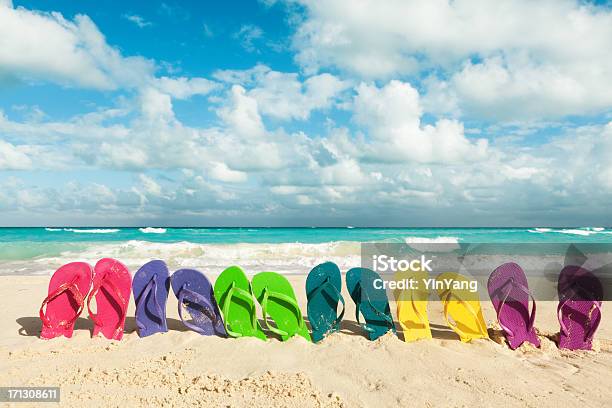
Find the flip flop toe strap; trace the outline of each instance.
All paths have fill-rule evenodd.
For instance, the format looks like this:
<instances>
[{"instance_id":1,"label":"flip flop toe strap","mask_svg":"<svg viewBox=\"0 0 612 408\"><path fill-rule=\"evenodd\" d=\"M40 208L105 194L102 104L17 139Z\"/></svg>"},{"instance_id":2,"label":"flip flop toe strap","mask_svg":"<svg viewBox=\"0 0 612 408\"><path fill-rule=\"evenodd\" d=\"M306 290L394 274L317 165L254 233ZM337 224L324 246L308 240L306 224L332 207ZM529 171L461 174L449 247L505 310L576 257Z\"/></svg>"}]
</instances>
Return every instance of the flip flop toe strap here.
<instances>
[{"instance_id":1,"label":"flip flop toe strap","mask_svg":"<svg viewBox=\"0 0 612 408\"><path fill-rule=\"evenodd\" d=\"M137 310L142 308L144 305L146 308L146 301L151 293L153 297L153 304L157 313L157 318L159 316L160 322L163 317L163 312L157 298L157 291L158 287L157 280L157 273L153 275L153 276L146 285L137 302ZM141 330L145 330L146 326L144 322L141 321L138 314L136 316L136 321L137 327Z\"/></svg>"},{"instance_id":2,"label":"flip flop toe strap","mask_svg":"<svg viewBox=\"0 0 612 408\"><path fill-rule=\"evenodd\" d=\"M185 320L183 313L183 307L186 302L194 303L202 306L203 313L215 326L218 321L218 316L214 311L215 309L211 302L204 296L197 292L193 291L187 287L187 284L184 284L179 291L178 302L178 311L180 319L185 325L185 326L198 333L203 334L204 330L198 326Z\"/></svg>"},{"instance_id":3,"label":"flip flop toe strap","mask_svg":"<svg viewBox=\"0 0 612 408\"><path fill-rule=\"evenodd\" d=\"M402 292L397 300L404 301L408 301L407 297L409 296L409 300L412 308L416 315L419 320L420 324L427 326L428 320L422 314L417 306L414 296L413 290L409 291L402 291ZM404 322L400 321L400 324L404 330L410 330Z\"/></svg>"},{"instance_id":4,"label":"flip flop toe strap","mask_svg":"<svg viewBox=\"0 0 612 408\"><path fill-rule=\"evenodd\" d=\"M222 307L224 319L224 327L229 336L234 337L242 337L244 333L237 332L230 329L231 320L229 316L230 312L230 306L234 297L242 300L250 306L251 327L255 330L257 327L257 321L255 304L251 293L239 287L235 286L235 282L232 282L230 287L223 301Z\"/></svg>"},{"instance_id":5,"label":"flip flop toe strap","mask_svg":"<svg viewBox=\"0 0 612 408\"><path fill-rule=\"evenodd\" d=\"M487 333L487 329L479 317L477 312L470 304L470 303L464 300L452 291L450 289L446 289L441 295L442 300L444 304L444 316L446 320L448 325L452 328L463 338L468 338L471 336L461 330L457 324L450 323L449 314L449 310L450 298L453 297L459 302L466 307L466 308L473 316L478 326L481 333Z\"/></svg>"},{"instance_id":6,"label":"flip flop toe strap","mask_svg":"<svg viewBox=\"0 0 612 408\"><path fill-rule=\"evenodd\" d=\"M318 296L322 293L324 289L330 289L338 298L338 299L342 304L342 309L340 313L336 318L329 329L329 331L338 331L345 312L345 301L342 295L336 286L331 283L331 282L328 276L323 282L309 293L306 295L309 300ZM321 329L315 321L312 321L311 324L314 331L318 331ZM306 307L309 308L310 306L310 301Z\"/></svg>"},{"instance_id":7,"label":"flip flop toe strap","mask_svg":"<svg viewBox=\"0 0 612 408\"><path fill-rule=\"evenodd\" d=\"M503 298L500 306L497 312L497 317L498 323L503 330L511 337L515 336L514 335L513 331L508 327L503 324L499 318L502 313L502 310L506 305L507 300L513 288L516 288L530 297L532 302L532 309L529 318L527 326L527 332L531 331L534 325L536 313L536 304L535 299L531 292L527 287L520 283L515 280L514 277L510 277L498 290L501 290L501 288L509 284L510 286L505 294Z\"/></svg>"},{"instance_id":8,"label":"flip flop toe strap","mask_svg":"<svg viewBox=\"0 0 612 408\"><path fill-rule=\"evenodd\" d=\"M563 300L559 302L557 309L557 314L558 320L560 324L561 331L564 335L569 336L569 330L563 321L563 308L568 302L577 299L572 299L577 295L582 295L586 297L594 297L584 289L580 288L577 290L571 288L570 294L565 296ZM601 321L601 318L597 320L595 324L591 326L592 320L590 314L588 317L589 330L585 334L584 341L587 342L591 341ZM599 301L595 300L589 300L585 299L585 301L591 301L596 309L599 311L599 315L601 316L601 305Z\"/></svg>"},{"instance_id":9,"label":"flip flop toe strap","mask_svg":"<svg viewBox=\"0 0 612 408\"><path fill-rule=\"evenodd\" d=\"M46 297L42 303L39 312L40 319L41 319L45 327L53 327L53 324L46 315L45 306L54 299L66 292L70 293L77 303L78 307L74 317L68 320L62 320L56 325L63 327L68 327L72 325L80 315L84 307L84 298L76 284L77 277L72 280L72 281L59 285L57 289Z\"/></svg>"},{"instance_id":10,"label":"flip flop toe strap","mask_svg":"<svg viewBox=\"0 0 612 408\"><path fill-rule=\"evenodd\" d=\"M112 280L108 279L108 274L105 274L94 286L87 300L87 306L89 314L95 325L99 326L103 326L103 322L99 321L97 314L91 310L91 303L101 288L105 286L110 289L110 294L116 301L120 309L121 315L119 316L125 316L127 312L128 303L123 296L120 290ZM122 319L120 319L115 330L114 335L115 337L122 330L121 323Z\"/></svg>"},{"instance_id":11,"label":"flip flop toe strap","mask_svg":"<svg viewBox=\"0 0 612 408\"><path fill-rule=\"evenodd\" d=\"M294 298L279 292L272 291L265 287L263 291L263 297L261 303L264 320L268 329L274 333L282 337L290 335L290 333L271 325L268 319L269 315L267 311L268 307L268 303L270 299L276 299L289 304L298 320L298 331L303 329L305 325L299 306ZM291 333L292 336L295 333Z\"/></svg>"},{"instance_id":12,"label":"flip flop toe strap","mask_svg":"<svg viewBox=\"0 0 612 408\"><path fill-rule=\"evenodd\" d=\"M362 306L361 305L364 300L368 303L369 307L374 311L376 315L382 319L387 325L388 329L394 329L393 318L386 313L379 310L374 306L366 292L362 290L360 286L359 291L359 297L361 297L362 302L356 305L356 317L357 323L361 325L364 330L371 333L376 331L376 329L372 328L367 322L363 323L361 322L359 317L361 313Z\"/></svg>"}]
</instances>

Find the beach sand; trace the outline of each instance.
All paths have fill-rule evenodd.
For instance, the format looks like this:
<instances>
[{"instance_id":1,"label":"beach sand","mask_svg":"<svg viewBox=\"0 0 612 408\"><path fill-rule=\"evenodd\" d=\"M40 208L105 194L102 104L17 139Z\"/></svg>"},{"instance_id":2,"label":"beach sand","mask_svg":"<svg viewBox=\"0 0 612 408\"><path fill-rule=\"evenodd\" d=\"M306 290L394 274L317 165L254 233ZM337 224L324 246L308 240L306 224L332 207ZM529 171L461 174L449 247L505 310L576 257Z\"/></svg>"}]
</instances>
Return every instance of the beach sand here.
<instances>
[{"instance_id":1,"label":"beach sand","mask_svg":"<svg viewBox=\"0 0 612 408\"><path fill-rule=\"evenodd\" d=\"M489 330L495 341L477 341L465 345L446 325L439 302L430 302L429 313L434 339L408 344L391 334L371 343L363 335L354 318L354 306L346 291L347 308L342 332L333 335L320 344L311 344L298 337L284 343L277 340L229 339L201 336L185 329L178 319L176 299L171 295L168 304L169 332L141 339L135 331L133 298L126 323L126 334L122 341L110 341L103 338L90 338L91 323L86 312L79 318L73 339L58 338L50 341L39 340L40 326L38 308L47 291L48 277L0 276L0 298L3 302L0 317L0 386L61 386L61 406L159 406L264 407L289 406L312 407L481 407L501 406L556 407L569 404L590 407L608 406L612 400L612 302L603 305L604 315L592 352L559 351L553 339L558 327L555 302L538 302L536 326L541 334L542 349L524 346L514 352L506 346L497 330ZM289 276L305 313L304 276ZM495 314L489 302L482 302L488 327L495 327Z\"/></svg>"}]
</instances>

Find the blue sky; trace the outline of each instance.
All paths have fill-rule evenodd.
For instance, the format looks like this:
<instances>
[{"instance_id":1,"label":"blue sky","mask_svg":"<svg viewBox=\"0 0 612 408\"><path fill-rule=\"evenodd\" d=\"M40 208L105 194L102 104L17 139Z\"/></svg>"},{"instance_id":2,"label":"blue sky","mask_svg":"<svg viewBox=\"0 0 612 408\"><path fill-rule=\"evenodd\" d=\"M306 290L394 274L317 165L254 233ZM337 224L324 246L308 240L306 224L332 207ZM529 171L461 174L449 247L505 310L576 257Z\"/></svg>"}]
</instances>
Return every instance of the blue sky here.
<instances>
[{"instance_id":1,"label":"blue sky","mask_svg":"<svg viewBox=\"0 0 612 408\"><path fill-rule=\"evenodd\" d=\"M612 65L612 12L607 2L549 1L406 1L342 0L332 3L305 0L213 2L136 1L132 2L0 1L0 225L324 225L419 226L612 225L608 205L612 196Z\"/></svg>"}]
</instances>

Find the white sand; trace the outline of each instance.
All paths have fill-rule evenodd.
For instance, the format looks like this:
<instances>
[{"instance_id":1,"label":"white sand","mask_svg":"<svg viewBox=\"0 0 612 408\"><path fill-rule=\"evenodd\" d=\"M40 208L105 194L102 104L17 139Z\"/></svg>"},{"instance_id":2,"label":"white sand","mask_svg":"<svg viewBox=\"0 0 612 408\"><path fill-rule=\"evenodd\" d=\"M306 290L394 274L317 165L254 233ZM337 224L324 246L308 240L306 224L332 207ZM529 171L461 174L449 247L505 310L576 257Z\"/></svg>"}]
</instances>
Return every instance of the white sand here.
<instances>
[{"instance_id":1,"label":"white sand","mask_svg":"<svg viewBox=\"0 0 612 408\"><path fill-rule=\"evenodd\" d=\"M127 333L122 341L111 341L101 338L90 339L90 323L85 312L79 320L73 339L60 338L49 341L39 340L40 324L38 309L47 289L48 277L0 277L0 298L3 304L0 319L0 386L61 386L62 406L166 406L259 407L280 406L329 407L419 407L508 406L557 407L569 404L590 407L607 406L612 400L612 302L603 305L604 315L593 352L572 352L559 350L551 339L558 330L555 302L539 302L536 326L542 334L542 348L537 349L527 346L513 352L500 340L498 331L491 331L497 341L477 341L471 344L460 343L456 335L446 327L439 302L430 302L429 314L435 339L408 344L390 334L374 342L365 339L354 321L354 307L346 292L347 306L343 331L316 345L297 338L285 343L275 340L265 342L255 339L225 339L203 336L187 331L177 319L176 301L171 294L168 306L171 332L142 339L134 332L133 299L126 326ZM302 307L305 312L304 276L290 276ZM483 302L485 317L490 327L494 326L495 316L490 303Z\"/></svg>"}]
</instances>

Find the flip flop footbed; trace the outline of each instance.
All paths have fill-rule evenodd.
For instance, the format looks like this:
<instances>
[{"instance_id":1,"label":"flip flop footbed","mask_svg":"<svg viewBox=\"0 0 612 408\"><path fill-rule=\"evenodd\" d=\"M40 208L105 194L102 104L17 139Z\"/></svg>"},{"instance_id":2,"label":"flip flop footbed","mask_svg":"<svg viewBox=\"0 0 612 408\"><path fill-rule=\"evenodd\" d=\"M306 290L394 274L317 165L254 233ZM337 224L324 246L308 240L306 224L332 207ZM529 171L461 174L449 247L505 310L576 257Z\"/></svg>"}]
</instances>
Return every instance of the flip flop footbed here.
<instances>
[{"instance_id":1,"label":"flip flop footbed","mask_svg":"<svg viewBox=\"0 0 612 408\"><path fill-rule=\"evenodd\" d=\"M267 338L260 325L257 319L255 302L249 281L242 269L237 266L232 266L223 271L216 279L214 287L214 293L216 300L222 311L228 334L233 337L256 337L266 341Z\"/></svg>"},{"instance_id":2,"label":"flip flop footbed","mask_svg":"<svg viewBox=\"0 0 612 408\"><path fill-rule=\"evenodd\" d=\"M166 307L170 282L168 269L164 261L158 260L153 260L142 266L134 275L132 283L132 289L136 306L135 315L139 337L145 337L160 332L168 332L166 313Z\"/></svg>"},{"instance_id":3,"label":"flip flop footbed","mask_svg":"<svg viewBox=\"0 0 612 408\"><path fill-rule=\"evenodd\" d=\"M356 313L358 321L360 313L365 321L362 326L367 333L369 339L374 340L384 335L390 330L395 331L387 295L385 289L375 286L375 281L382 278L375 272L366 268L351 268L346 275L346 284L350 295L357 307Z\"/></svg>"},{"instance_id":4,"label":"flip flop footbed","mask_svg":"<svg viewBox=\"0 0 612 408\"><path fill-rule=\"evenodd\" d=\"M432 335L427 311L429 292L424 282L430 277L426 271L422 271L412 272L407 271L395 273L394 278L395 282L406 281L410 281L414 282L414 288L398 289L394 290L394 297L396 301L398 321L403 330L404 340L408 342L414 341L422 339L432 338Z\"/></svg>"},{"instance_id":5,"label":"flip flop footbed","mask_svg":"<svg viewBox=\"0 0 612 408\"><path fill-rule=\"evenodd\" d=\"M59 336L72 337L74 326L77 316L82 310L92 283L92 277L93 273L92 268L89 264L82 262L74 262L62 266L54 273L50 280L48 288L48 296L62 292L51 299L47 296L47 303L41 309L41 318L43 322L41 333L41 338L46 339L54 338ZM79 294L71 292L75 289Z\"/></svg>"},{"instance_id":6,"label":"flip flop footbed","mask_svg":"<svg viewBox=\"0 0 612 408\"><path fill-rule=\"evenodd\" d=\"M497 314L499 323L503 330L507 339L511 349L516 349L526 341L531 343L537 347L540 347L540 341L536 334L535 329L530 323L535 316L535 303L533 304L531 313L529 309L530 295L528 287L528 282L525 274L521 267L515 263L507 263L500 266L493 271L489 278L487 286L489 295Z\"/></svg>"},{"instance_id":7,"label":"flip flop footbed","mask_svg":"<svg viewBox=\"0 0 612 408\"><path fill-rule=\"evenodd\" d=\"M437 290L444 307L444 314L450 327L459 335L462 342L468 342L474 339L483 338L489 338L485 322L482 313L480 301L477 292L471 292L469 289L469 279L461 274L449 272L441 274L435 279L442 282L437 286Z\"/></svg>"},{"instance_id":8,"label":"flip flop footbed","mask_svg":"<svg viewBox=\"0 0 612 408\"><path fill-rule=\"evenodd\" d=\"M600 280L591 272L577 266L568 266L563 269L559 276L558 289L559 301L558 313L561 326L559 342L559 347L572 350L591 350L593 337L601 320L601 308L603 297L603 287Z\"/></svg>"},{"instance_id":9,"label":"flip flop footbed","mask_svg":"<svg viewBox=\"0 0 612 408\"><path fill-rule=\"evenodd\" d=\"M274 321L276 328L268 326L270 330L280 335L281 340L285 341L295 335L299 335L311 342L311 338L305 323L294 292L292 287L288 280L283 276L274 272L261 272L254 276L252 280L252 286L253 294L262 307L264 318L266 322Z\"/></svg>"},{"instance_id":10,"label":"flip flop footbed","mask_svg":"<svg viewBox=\"0 0 612 408\"><path fill-rule=\"evenodd\" d=\"M339 318L337 310L340 301L342 284L340 271L337 265L331 262L327 262L317 266L311 270L306 279L307 309L307 314L312 330L312 335L313 341L317 342L321 340L329 333L339 329Z\"/></svg>"},{"instance_id":11,"label":"flip flop footbed","mask_svg":"<svg viewBox=\"0 0 612 408\"><path fill-rule=\"evenodd\" d=\"M179 316L182 316L183 321L187 327L203 335L217 335L222 337L226 336L223 319L217 303L215 299L211 283L205 275L199 271L191 269L179 269L171 276L171 283L173 291L179 302L178 306L179 310ZM191 322L187 320L184 311L188 313L191 318Z\"/></svg>"},{"instance_id":12,"label":"flip flop footbed","mask_svg":"<svg viewBox=\"0 0 612 408\"><path fill-rule=\"evenodd\" d=\"M91 317L94 322L93 336L102 333L106 338L110 339L119 340L123 337L124 327L128 304L131 294L131 276L126 266L117 260L109 258L104 258L97 262L94 268L93 287L88 299L88 307ZM96 312L92 312L92 305L95 303Z\"/></svg>"}]
</instances>

